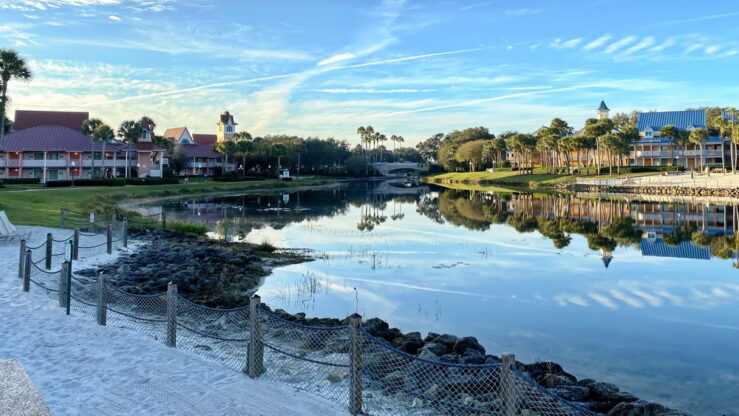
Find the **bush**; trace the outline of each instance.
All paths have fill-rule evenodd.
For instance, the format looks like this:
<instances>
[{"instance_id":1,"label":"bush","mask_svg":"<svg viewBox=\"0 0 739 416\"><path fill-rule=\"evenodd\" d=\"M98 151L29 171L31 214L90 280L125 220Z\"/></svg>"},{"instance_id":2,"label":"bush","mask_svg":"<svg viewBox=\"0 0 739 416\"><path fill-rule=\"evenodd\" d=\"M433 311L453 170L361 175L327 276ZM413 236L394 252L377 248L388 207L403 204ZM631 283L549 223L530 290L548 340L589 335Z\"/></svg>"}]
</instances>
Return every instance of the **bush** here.
<instances>
[{"instance_id":1,"label":"bush","mask_svg":"<svg viewBox=\"0 0 739 416\"><path fill-rule=\"evenodd\" d=\"M263 178L262 177L250 176L235 176L229 175L231 176L226 176L214 177L213 180L219 182L236 182L249 181L262 180Z\"/></svg>"},{"instance_id":2,"label":"bush","mask_svg":"<svg viewBox=\"0 0 739 416\"><path fill-rule=\"evenodd\" d=\"M190 234L205 235L208 230L207 227L201 224L191 223L178 223L167 223L166 228L185 234Z\"/></svg>"},{"instance_id":3,"label":"bush","mask_svg":"<svg viewBox=\"0 0 739 416\"><path fill-rule=\"evenodd\" d=\"M61 180L47 181L46 186L49 187L71 187L73 183L75 187L76 186L124 186L125 184L124 180L116 178L117 179L77 179L73 181L71 180Z\"/></svg>"},{"instance_id":4,"label":"bush","mask_svg":"<svg viewBox=\"0 0 739 416\"><path fill-rule=\"evenodd\" d=\"M40 178L5 178L1 180L5 184L39 184L40 182Z\"/></svg>"},{"instance_id":5,"label":"bush","mask_svg":"<svg viewBox=\"0 0 739 416\"><path fill-rule=\"evenodd\" d=\"M679 166L627 166L620 169L621 173L634 173L657 172L677 172L685 170ZM608 173L608 169L606 168L600 170L604 173ZM618 170L614 167L614 173Z\"/></svg>"}]
</instances>

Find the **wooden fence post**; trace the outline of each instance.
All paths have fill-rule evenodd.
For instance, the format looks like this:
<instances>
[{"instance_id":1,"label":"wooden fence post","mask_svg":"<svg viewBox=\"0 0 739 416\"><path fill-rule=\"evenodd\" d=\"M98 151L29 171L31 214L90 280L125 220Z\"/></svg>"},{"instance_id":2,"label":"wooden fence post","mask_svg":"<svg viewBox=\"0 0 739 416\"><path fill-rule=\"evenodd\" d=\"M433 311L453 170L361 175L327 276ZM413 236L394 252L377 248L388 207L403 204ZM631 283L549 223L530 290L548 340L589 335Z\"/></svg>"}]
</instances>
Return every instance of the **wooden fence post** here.
<instances>
[{"instance_id":1,"label":"wooden fence post","mask_svg":"<svg viewBox=\"0 0 739 416\"><path fill-rule=\"evenodd\" d=\"M18 278L21 279L23 278L24 274L25 259L24 257L26 250L27 245L25 239L23 239L20 243L20 252L19 256L18 273Z\"/></svg>"},{"instance_id":2,"label":"wooden fence post","mask_svg":"<svg viewBox=\"0 0 739 416\"><path fill-rule=\"evenodd\" d=\"M248 347L247 364L247 373L250 378L257 378L265 371L263 361L263 356L264 348L262 340L261 325L261 321L259 309L261 302L261 298L257 295L250 297L249 308L249 327L250 331Z\"/></svg>"},{"instance_id":3,"label":"wooden fence post","mask_svg":"<svg viewBox=\"0 0 739 416\"><path fill-rule=\"evenodd\" d=\"M166 229L166 214L163 210L161 215L162 219L162 228L165 229Z\"/></svg>"},{"instance_id":4,"label":"wooden fence post","mask_svg":"<svg viewBox=\"0 0 739 416\"><path fill-rule=\"evenodd\" d=\"M110 254L112 253L112 224L107 225L107 231L106 236L107 240L106 245L107 249L107 253Z\"/></svg>"},{"instance_id":5,"label":"wooden fence post","mask_svg":"<svg viewBox=\"0 0 739 416\"><path fill-rule=\"evenodd\" d=\"M69 271L68 272L69 263L65 261L62 265L60 270L58 288L59 286L58 299L58 303L60 307L66 308L68 296L67 295L67 279Z\"/></svg>"},{"instance_id":6,"label":"wooden fence post","mask_svg":"<svg viewBox=\"0 0 739 416\"><path fill-rule=\"evenodd\" d=\"M47 270L51 270L52 257L53 251L53 237L52 233L47 233L46 243L45 258L45 266Z\"/></svg>"},{"instance_id":7,"label":"wooden fence post","mask_svg":"<svg viewBox=\"0 0 739 416\"><path fill-rule=\"evenodd\" d=\"M503 410L503 416L516 416L517 401L515 383L515 377L511 370L511 369L515 364L515 354L503 354L501 357L501 368L500 391L500 395L502 396Z\"/></svg>"},{"instance_id":8,"label":"wooden fence post","mask_svg":"<svg viewBox=\"0 0 739 416\"><path fill-rule=\"evenodd\" d=\"M352 415L362 414L362 383L361 370L362 342L361 335L359 331L362 321L362 317L355 313L349 317L349 334L350 374L349 385L350 389L349 396L349 410Z\"/></svg>"},{"instance_id":9,"label":"wooden fence post","mask_svg":"<svg viewBox=\"0 0 739 416\"><path fill-rule=\"evenodd\" d=\"M78 260L79 254L79 250L80 232L79 228L75 228L73 237L72 256L72 260Z\"/></svg>"},{"instance_id":10,"label":"wooden fence post","mask_svg":"<svg viewBox=\"0 0 739 416\"><path fill-rule=\"evenodd\" d=\"M166 346L176 348L176 333L177 297L177 284L170 282L167 288L167 323Z\"/></svg>"},{"instance_id":11,"label":"wooden fence post","mask_svg":"<svg viewBox=\"0 0 739 416\"><path fill-rule=\"evenodd\" d=\"M97 305L97 323L100 325L107 325L107 296L105 284L105 278L104 274L100 273L98 277L98 286L97 290L98 294Z\"/></svg>"},{"instance_id":12,"label":"wooden fence post","mask_svg":"<svg viewBox=\"0 0 739 416\"><path fill-rule=\"evenodd\" d=\"M128 245L128 217L125 217L123 221L123 247L127 247Z\"/></svg>"},{"instance_id":13,"label":"wooden fence post","mask_svg":"<svg viewBox=\"0 0 739 416\"><path fill-rule=\"evenodd\" d=\"M30 279L32 264L32 250L27 250L25 254L24 265L24 272L22 286L22 290L29 293L30 287Z\"/></svg>"}]
</instances>

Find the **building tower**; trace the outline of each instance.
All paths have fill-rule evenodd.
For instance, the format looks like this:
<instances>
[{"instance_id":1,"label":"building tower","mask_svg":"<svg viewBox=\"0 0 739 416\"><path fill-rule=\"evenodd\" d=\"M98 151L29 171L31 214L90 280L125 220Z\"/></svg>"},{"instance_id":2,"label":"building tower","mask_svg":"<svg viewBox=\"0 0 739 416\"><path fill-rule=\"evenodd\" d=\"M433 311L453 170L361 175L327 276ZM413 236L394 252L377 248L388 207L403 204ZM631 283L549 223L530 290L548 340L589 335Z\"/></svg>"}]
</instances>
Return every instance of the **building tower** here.
<instances>
[{"instance_id":1,"label":"building tower","mask_svg":"<svg viewBox=\"0 0 739 416\"><path fill-rule=\"evenodd\" d=\"M612 252L610 250L606 250L602 248L600 250L600 257L606 269L608 269L609 266L613 258Z\"/></svg>"},{"instance_id":2,"label":"building tower","mask_svg":"<svg viewBox=\"0 0 739 416\"><path fill-rule=\"evenodd\" d=\"M606 106L605 102L602 100L599 106L596 111L598 120L604 119L608 119L609 117L609 113L610 109Z\"/></svg>"},{"instance_id":3,"label":"building tower","mask_svg":"<svg viewBox=\"0 0 739 416\"><path fill-rule=\"evenodd\" d=\"M226 111L220 115L219 120L217 124L217 141L231 140L232 136L235 132L236 124L232 114Z\"/></svg>"},{"instance_id":4,"label":"building tower","mask_svg":"<svg viewBox=\"0 0 739 416\"><path fill-rule=\"evenodd\" d=\"M150 121L147 117L143 117L140 122L141 130L140 136L138 140L140 142L151 142L153 133L153 129L151 125Z\"/></svg>"}]
</instances>

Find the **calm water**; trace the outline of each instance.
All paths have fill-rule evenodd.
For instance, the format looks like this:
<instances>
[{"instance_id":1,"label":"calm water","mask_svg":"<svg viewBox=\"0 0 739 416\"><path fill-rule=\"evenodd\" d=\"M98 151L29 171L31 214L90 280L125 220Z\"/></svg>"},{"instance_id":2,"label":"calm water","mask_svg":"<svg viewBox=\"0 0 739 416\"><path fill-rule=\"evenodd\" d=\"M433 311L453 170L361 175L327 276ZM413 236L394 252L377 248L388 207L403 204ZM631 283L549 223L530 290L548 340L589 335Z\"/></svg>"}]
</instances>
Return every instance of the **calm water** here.
<instances>
[{"instance_id":1,"label":"calm water","mask_svg":"<svg viewBox=\"0 0 739 416\"><path fill-rule=\"evenodd\" d=\"M164 208L171 219L207 223L217 236L259 243L267 240L277 246L314 249L319 260L275 270L258 292L270 306L315 316L343 317L357 311L366 318L378 316L404 331L439 332L476 336L491 354L514 352L521 361L554 360L579 377L611 382L646 399L653 400L700 415L739 415L739 271L735 266L736 206L632 201L536 194L466 191L424 187L405 189L385 183L352 183L336 189L273 195L250 195L170 203L162 207L145 207L149 213Z\"/></svg>"}]
</instances>

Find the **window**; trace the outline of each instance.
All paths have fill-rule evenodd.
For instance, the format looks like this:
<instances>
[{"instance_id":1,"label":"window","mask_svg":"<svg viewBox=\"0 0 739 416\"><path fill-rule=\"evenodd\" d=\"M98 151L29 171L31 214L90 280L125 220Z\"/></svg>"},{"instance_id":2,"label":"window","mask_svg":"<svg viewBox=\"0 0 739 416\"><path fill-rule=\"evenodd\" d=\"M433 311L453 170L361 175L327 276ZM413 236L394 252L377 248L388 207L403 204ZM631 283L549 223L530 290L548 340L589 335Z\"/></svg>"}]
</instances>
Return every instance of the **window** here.
<instances>
[{"instance_id":1,"label":"window","mask_svg":"<svg viewBox=\"0 0 739 416\"><path fill-rule=\"evenodd\" d=\"M147 139L148 135L148 130L144 129L142 129L141 134L141 139Z\"/></svg>"},{"instance_id":2,"label":"window","mask_svg":"<svg viewBox=\"0 0 739 416\"><path fill-rule=\"evenodd\" d=\"M653 137L653 132L650 128L649 130L645 130L644 135L645 133L645 137Z\"/></svg>"},{"instance_id":3,"label":"window","mask_svg":"<svg viewBox=\"0 0 739 416\"><path fill-rule=\"evenodd\" d=\"M48 155L48 159L51 160L59 160L59 154L57 153L49 153Z\"/></svg>"}]
</instances>

